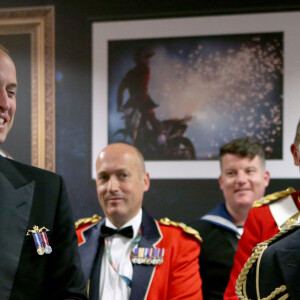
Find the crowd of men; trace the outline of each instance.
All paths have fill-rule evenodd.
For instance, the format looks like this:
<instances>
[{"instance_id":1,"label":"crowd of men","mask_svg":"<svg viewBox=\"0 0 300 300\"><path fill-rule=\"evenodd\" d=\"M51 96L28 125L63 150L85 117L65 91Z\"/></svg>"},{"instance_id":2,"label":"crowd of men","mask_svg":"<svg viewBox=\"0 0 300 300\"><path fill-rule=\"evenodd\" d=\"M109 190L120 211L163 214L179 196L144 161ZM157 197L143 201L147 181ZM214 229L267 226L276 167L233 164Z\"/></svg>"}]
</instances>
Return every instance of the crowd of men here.
<instances>
[{"instance_id":1,"label":"crowd of men","mask_svg":"<svg viewBox=\"0 0 300 300\"><path fill-rule=\"evenodd\" d=\"M106 217L93 216L76 221L76 233L63 179L59 175L17 162L0 153L0 216L2 220L2 229L0 233L0 299L129 299L134 300L147 299L151 300L178 299L300 299L300 294L297 281L299 273L300 223L300 192L291 189L264 196L271 177L265 166L265 155L262 147L254 138L244 137L232 141L220 147L220 163L221 171L219 182L225 200L208 213L188 226L165 218L158 221L146 213L142 207L144 194L150 187L150 177L146 170L143 156L135 147L122 143L111 144L102 149L96 160L96 186L99 202ZM4 143L13 123L17 104L16 97L18 84L14 62L5 48L0 45L0 144ZM291 150L296 166L300 166L300 120Z\"/></svg>"}]
</instances>

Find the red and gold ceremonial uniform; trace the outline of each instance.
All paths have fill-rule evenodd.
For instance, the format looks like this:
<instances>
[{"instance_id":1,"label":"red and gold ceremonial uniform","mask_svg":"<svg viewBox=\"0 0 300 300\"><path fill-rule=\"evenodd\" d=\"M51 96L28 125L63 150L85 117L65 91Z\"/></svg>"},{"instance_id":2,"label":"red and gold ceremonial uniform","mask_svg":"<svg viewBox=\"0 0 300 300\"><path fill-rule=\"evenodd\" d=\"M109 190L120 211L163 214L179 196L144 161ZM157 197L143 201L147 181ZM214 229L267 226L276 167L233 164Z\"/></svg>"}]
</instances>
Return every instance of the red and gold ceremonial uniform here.
<instances>
[{"instance_id":1,"label":"red and gold ceremonial uniform","mask_svg":"<svg viewBox=\"0 0 300 300\"><path fill-rule=\"evenodd\" d=\"M135 264L133 266L132 286L131 291L130 300L142 299L153 300L172 300L179 299L202 300L201 278L200 278L198 258L200 253L200 245L199 241L200 237L196 238L198 232L181 223L176 223L166 219L157 221L143 212L142 223L142 237L138 245L139 247L152 248L164 248L164 252L163 263L155 265ZM94 222L87 222L78 226L77 232L79 243L79 251L82 263L82 268L87 281L89 281L89 299L94 300L99 300L99 292L100 272L103 249L103 239L99 238L100 234L100 229L105 220L100 221L94 218Z\"/></svg>"},{"instance_id":2,"label":"red and gold ceremonial uniform","mask_svg":"<svg viewBox=\"0 0 300 300\"><path fill-rule=\"evenodd\" d=\"M245 263L252 253L253 248L258 244L269 239L279 232L278 226L285 224L277 224L271 212L270 206L275 204L277 201L281 200L281 209L285 210L285 201L287 204L290 195L293 199L298 212L300 211L299 192L295 192L295 190L289 188L288 190L272 194L264 197L262 201L256 201L253 208L249 212L244 228L244 232L238 244L238 248L234 258L234 266L231 272L230 279L224 295L224 300L234 300L238 299L235 293L235 289L236 281ZM289 222L292 217L285 221Z\"/></svg>"}]
</instances>

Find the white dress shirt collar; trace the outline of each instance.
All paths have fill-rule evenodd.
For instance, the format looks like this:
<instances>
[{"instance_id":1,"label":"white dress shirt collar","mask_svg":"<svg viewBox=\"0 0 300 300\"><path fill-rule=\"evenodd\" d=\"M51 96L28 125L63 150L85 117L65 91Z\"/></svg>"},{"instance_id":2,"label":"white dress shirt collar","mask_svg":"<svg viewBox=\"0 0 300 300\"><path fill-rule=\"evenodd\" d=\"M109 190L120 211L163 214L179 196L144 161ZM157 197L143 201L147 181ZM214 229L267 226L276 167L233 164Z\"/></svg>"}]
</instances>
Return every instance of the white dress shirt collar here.
<instances>
[{"instance_id":1,"label":"white dress shirt collar","mask_svg":"<svg viewBox=\"0 0 300 300\"><path fill-rule=\"evenodd\" d=\"M123 228L130 226L134 227L133 228L133 237L137 236L139 229L141 225L142 219L142 209L140 209L137 215L122 226L120 229ZM112 223L107 217L105 220L105 225L108 227L115 229L117 229L117 227L112 224Z\"/></svg>"},{"instance_id":2,"label":"white dress shirt collar","mask_svg":"<svg viewBox=\"0 0 300 300\"><path fill-rule=\"evenodd\" d=\"M113 263L115 267L119 274L114 270L108 260L107 254L105 250L102 258L100 278L99 295L99 300L104 299L125 300L130 298L131 289L124 281L119 275L120 274L132 280L133 274L133 266L130 259L130 254L132 250L132 240L137 236L139 229L141 225L142 217L142 210L141 208L137 215L121 227L133 226L134 235L132 239L127 238L117 234L106 238L108 244L110 248L110 252ZM106 217L105 221L105 225L114 229L116 228Z\"/></svg>"}]
</instances>

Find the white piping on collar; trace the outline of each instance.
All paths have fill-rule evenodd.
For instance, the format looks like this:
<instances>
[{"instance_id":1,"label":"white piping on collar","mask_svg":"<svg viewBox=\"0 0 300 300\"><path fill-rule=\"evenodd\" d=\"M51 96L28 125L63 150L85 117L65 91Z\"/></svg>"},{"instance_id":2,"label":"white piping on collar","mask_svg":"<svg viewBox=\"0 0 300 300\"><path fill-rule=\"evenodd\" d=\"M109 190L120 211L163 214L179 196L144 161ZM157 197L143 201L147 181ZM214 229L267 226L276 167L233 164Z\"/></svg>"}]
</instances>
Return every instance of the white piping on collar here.
<instances>
[{"instance_id":1,"label":"white piping on collar","mask_svg":"<svg viewBox=\"0 0 300 300\"><path fill-rule=\"evenodd\" d=\"M201 220L205 220L214 222L215 223L219 224L231 229L235 232L240 236L240 234L236 225L231 222L225 218L221 217L222 216L211 215L207 215L203 217L202 216Z\"/></svg>"}]
</instances>

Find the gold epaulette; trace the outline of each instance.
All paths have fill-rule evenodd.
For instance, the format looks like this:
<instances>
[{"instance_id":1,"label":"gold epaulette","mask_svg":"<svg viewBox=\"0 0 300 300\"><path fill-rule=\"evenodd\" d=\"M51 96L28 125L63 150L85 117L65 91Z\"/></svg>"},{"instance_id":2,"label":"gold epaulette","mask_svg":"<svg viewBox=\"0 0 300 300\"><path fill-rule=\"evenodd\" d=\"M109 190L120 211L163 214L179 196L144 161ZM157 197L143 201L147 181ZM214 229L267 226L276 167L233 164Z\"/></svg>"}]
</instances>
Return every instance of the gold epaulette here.
<instances>
[{"instance_id":1,"label":"gold epaulette","mask_svg":"<svg viewBox=\"0 0 300 300\"><path fill-rule=\"evenodd\" d=\"M274 193L263 197L260 199L254 202L253 207L260 207L263 205L268 204L273 201L284 197L296 192L292 187L290 187L285 190L277 192Z\"/></svg>"},{"instance_id":2,"label":"gold epaulette","mask_svg":"<svg viewBox=\"0 0 300 300\"><path fill-rule=\"evenodd\" d=\"M77 229L84 226L84 225L97 223L98 222L103 218L95 214L91 217L85 218L79 219L79 220L75 222L75 228Z\"/></svg>"},{"instance_id":3,"label":"gold epaulette","mask_svg":"<svg viewBox=\"0 0 300 300\"><path fill-rule=\"evenodd\" d=\"M202 238L200 236L199 232L191 227L186 225L186 224L179 222L171 221L171 220L167 218L162 218L164 219L160 219L160 223L164 224L162 225L166 225L171 226L169 225L175 226L181 228L185 232L192 235L201 242L202 242Z\"/></svg>"}]
</instances>

